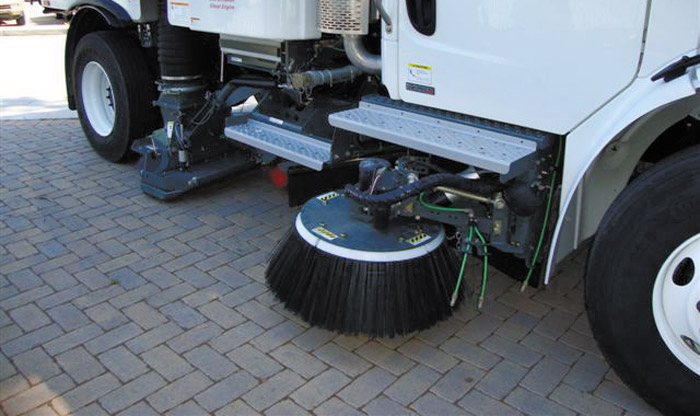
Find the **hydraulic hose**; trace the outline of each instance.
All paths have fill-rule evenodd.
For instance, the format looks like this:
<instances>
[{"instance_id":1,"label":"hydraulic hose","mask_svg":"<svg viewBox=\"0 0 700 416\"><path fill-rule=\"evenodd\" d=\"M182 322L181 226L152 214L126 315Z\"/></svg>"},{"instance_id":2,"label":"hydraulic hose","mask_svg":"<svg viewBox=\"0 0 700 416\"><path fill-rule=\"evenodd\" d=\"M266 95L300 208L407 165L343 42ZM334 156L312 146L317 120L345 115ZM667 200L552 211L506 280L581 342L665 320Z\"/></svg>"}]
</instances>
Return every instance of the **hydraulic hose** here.
<instances>
[{"instance_id":1,"label":"hydraulic hose","mask_svg":"<svg viewBox=\"0 0 700 416\"><path fill-rule=\"evenodd\" d=\"M433 175L427 176L388 192L381 194L370 194L363 192L355 185L346 185L345 190L346 196L365 206L375 209L385 209L394 204L428 190L430 190L438 186L448 186L483 195L489 195L501 190L501 186L481 181L474 181L455 174L439 173Z\"/></svg>"}]
</instances>

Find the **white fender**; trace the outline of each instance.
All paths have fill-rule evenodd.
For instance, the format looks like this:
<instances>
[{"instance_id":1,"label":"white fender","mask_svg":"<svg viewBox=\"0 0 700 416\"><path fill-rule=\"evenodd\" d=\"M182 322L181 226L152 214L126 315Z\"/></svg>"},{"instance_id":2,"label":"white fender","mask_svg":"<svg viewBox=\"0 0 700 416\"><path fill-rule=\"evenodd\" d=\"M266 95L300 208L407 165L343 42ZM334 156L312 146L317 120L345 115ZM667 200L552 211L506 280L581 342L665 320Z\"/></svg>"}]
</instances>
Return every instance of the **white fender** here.
<instances>
[{"instance_id":1,"label":"white fender","mask_svg":"<svg viewBox=\"0 0 700 416\"><path fill-rule=\"evenodd\" d=\"M669 82L664 82L662 78L652 83L651 76L638 78L619 94L578 126L567 136L563 169L562 190L562 197L560 201L560 213L552 238L556 243L551 245L548 255L544 283L548 283L554 267L556 252L566 213L583 178L598 156L617 135L636 120L649 113L669 103L697 94L700 89L700 66L689 68L685 75ZM685 55L695 55L698 50L690 50ZM667 63L670 64L680 59L682 54Z\"/></svg>"}]
</instances>

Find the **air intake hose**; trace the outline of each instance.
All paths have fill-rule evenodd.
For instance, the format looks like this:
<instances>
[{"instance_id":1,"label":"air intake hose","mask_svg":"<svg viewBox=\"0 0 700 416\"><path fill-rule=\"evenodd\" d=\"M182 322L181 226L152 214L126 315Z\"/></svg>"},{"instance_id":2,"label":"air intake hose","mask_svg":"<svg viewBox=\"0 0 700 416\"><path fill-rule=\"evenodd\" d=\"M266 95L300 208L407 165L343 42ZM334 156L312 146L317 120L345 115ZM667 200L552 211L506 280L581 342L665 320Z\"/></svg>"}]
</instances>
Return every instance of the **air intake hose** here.
<instances>
[{"instance_id":1,"label":"air intake hose","mask_svg":"<svg viewBox=\"0 0 700 416\"><path fill-rule=\"evenodd\" d=\"M195 33L186 28L174 26L169 23L167 13L167 1L163 0L160 3L160 16L158 24L158 61L160 66L161 78L165 81L179 81L184 82L201 78L204 71L203 67L205 62L204 49L200 37Z\"/></svg>"},{"instance_id":2,"label":"air intake hose","mask_svg":"<svg viewBox=\"0 0 700 416\"><path fill-rule=\"evenodd\" d=\"M501 190L503 186L482 181L476 181L470 180L458 175L452 174L440 173L421 178L421 179L382 194L369 194L361 191L357 185L346 185L344 192L347 197L365 206L375 209L384 209L394 204L439 186L453 187L462 190L482 195L490 195Z\"/></svg>"}]
</instances>

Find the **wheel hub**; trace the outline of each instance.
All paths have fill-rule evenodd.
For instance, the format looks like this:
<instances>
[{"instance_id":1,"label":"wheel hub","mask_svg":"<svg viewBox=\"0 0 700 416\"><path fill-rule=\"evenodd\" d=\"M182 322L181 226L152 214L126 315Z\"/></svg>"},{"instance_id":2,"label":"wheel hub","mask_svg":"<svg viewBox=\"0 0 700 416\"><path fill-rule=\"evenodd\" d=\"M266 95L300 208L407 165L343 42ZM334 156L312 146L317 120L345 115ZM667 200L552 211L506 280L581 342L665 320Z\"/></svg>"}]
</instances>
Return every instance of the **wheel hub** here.
<instances>
[{"instance_id":1,"label":"wheel hub","mask_svg":"<svg viewBox=\"0 0 700 416\"><path fill-rule=\"evenodd\" d=\"M700 233L685 241L673 251L661 267L656 279L652 296L652 304L655 323L663 341L676 358L692 371L700 376Z\"/></svg>"},{"instance_id":2,"label":"wheel hub","mask_svg":"<svg viewBox=\"0 0 700 416\"><path fill-rule=\"evenodd\" d=\"M111 83L107 74L102 66L96 62L92 61L87 64L83 71L81 86L85 112L92 128L99 135L105 137L110 135L114 127L115 113L115 100Z\"/></svg>"}]
</instances>

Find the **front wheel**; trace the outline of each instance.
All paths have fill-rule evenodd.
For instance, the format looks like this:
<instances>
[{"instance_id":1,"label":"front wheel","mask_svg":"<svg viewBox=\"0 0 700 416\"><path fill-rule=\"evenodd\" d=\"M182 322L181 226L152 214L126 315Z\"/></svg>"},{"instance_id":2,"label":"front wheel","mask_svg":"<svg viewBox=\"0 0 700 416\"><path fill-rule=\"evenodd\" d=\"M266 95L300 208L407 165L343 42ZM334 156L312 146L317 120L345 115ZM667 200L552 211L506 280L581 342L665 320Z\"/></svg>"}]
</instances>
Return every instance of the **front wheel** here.
<instances>
[{"instance_id":1,"label":"front wheel","mask_svg":"<svg viewBox=\"0 0 700 416\"><path fill-rule=\"evenodd\" d=\"M150 73L143 54L137 42L123 33L116 31L90 33L83 37L76 48L73 66L74 93L80 121L89 142L98 154L109 161L116 162L122 160L127 154L132 141L149 133L152 127L155 111L152 104L156 94L154 80Z\"/></svg>"},{"instance_id":2,"label":"front wheel","mask_svg":"<svg viewBox=\"0 0 700 416\"><path fill-rule=\"evenodd\" d=\"M696 414L700 408L700 145L665 159L634 181L615 201L602 221L590 253L586 272L585 293L588 316L593 332L601 350L620 377L642 397L666 414Z\"/></svg>"}]
</instances>

